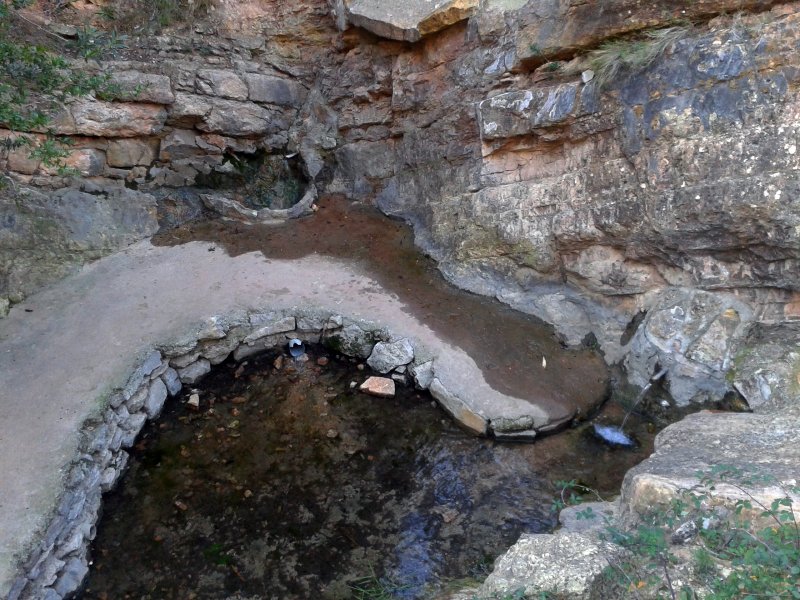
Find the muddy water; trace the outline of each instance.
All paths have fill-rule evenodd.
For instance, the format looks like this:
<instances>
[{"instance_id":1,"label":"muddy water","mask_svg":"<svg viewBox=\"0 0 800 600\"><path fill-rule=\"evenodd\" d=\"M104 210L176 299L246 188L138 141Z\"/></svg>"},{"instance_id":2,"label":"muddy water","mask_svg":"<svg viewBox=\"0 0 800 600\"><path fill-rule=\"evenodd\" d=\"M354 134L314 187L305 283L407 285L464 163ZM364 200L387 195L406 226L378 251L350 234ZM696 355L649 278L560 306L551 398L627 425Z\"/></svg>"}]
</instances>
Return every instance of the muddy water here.
<instances>
[{"instance_id":1,"label":"muddy water","mask_svg":"<svg viewBox=\"0 0 800 600\"><path fill-rule=\"evenodd\" d=\"M315 215L278 226L256 226L217 221L194 224L160 234L152 242L158 245L171 245L194 241L207 241L211 247L223 249L231 255L259 251L267 258L296 259L315 253L347 260L360 266L390 292L396 294L411 313L444 338L466 351L475 361L492 387L501 392L533 401L547 410L555 423L570 418L576 411L586 415L607 396L607 368L598 354L588 349L565 349L560 345L551 328L534 318L509 309L497 301L460 291L447 283L436 270L435 263L414 247L413 234L405 224L389 220L374 208L333 197L320 199L320 209ZM541 363L544 356L547 364L545 369Z\"/></svg>"},{"instance_id":2,"label":"muddy water","mask_svg":"<svg viewBox=\"0 0 800 600\"><path fill-rule=\"evenodd\" d=\"M380 578L389 598L434 598L448 580L484 576L493 560L525 532L546 532L556 523L550 508L557 480L577 479L607 495L617 492L623 472L649 452L652 437L636 416L628 423L644 445L636 452L609 450L579 428L542 439L533 445L499 444L462 433L431 401L430 396L402 386L394 400L369 397L350 388L370 374L314 346L307 362L295 363L286 356L277 370L273 353L240 365L230 362L217 367L202 384L200 410L189 410L184 397L170 403L158 425L151 425L134 451L130 470L119 490L108 496L92 552L94 563L83 599L264 598L359 598L354 586L371 586ZM359 585L358 579L375 574L375 578ZM620 420L620 413L600 417ZM331 361L319 367L320 356Z\"/></svg>"}]
</instances>

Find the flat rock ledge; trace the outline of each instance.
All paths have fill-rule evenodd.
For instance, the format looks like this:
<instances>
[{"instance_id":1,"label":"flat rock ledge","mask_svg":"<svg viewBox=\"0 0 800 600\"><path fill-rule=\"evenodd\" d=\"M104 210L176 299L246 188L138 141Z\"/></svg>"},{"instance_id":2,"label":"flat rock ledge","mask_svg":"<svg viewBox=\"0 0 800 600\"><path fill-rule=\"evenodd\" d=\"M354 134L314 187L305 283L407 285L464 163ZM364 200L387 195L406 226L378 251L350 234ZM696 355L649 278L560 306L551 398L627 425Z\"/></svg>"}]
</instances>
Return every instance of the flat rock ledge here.
<instances>
[{"instance_id":1,"label":"flat rock ledge","mask_svg":"<svg viewBox=\"0 0 800 600\"><path fill-rule=\"evenodd\" d=\"M620 547L581 533L567 533L523 535L518 542L496 561L493 570L477 592L476 597L482 599L510 597L539 598L542 593L546 593L548 598L587 600L592 596L593 584L601 575L611 561L619 558L623 551Z\"/></svg>"}]
</instances>

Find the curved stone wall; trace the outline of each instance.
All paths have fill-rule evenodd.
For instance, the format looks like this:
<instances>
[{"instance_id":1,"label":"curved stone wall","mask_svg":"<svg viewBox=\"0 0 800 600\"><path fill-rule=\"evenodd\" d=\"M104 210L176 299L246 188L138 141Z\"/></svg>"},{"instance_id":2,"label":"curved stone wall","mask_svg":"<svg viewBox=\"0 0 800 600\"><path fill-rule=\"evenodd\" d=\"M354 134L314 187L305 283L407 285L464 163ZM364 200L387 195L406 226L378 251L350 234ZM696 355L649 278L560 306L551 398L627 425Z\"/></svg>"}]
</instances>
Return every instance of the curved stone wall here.
<instances>
[{"instance_id":1,"label":"curved stone wall","mask_svg":"<svg viewBox=\"0 0 800 600\"><path fill-rule=\"evenodd\" d=\"M55 512L47 528L21 568L21 574L13 584L7 600L56 600L66 597L79 588L89 568L88 546L94 537L103 494L115 486L126 469L128 453L146 422L158 418L168 398L179 393L183 386L196 384L216 365L231 357L237 361L272 348L284 347L289 339L296 337L312 343L323 343L343 355L364 359L388 373L399 367L402 373L407 373L419 389L430 389L443 408L467 429L474 432L479 425L479 416L464 411L435 375L435 358L417 343L396 336L374 324L348 318L329 312L306 310L290 314L285 311L252 312L244 318L230 319L211 317L182 344L159 347L149 352L133 371L124 387L110 395L100 417L84 424L79 459L71 466ZM415 352L409 361L396 364L375 346L401 340Z\"/></svg>"}]
</instances>

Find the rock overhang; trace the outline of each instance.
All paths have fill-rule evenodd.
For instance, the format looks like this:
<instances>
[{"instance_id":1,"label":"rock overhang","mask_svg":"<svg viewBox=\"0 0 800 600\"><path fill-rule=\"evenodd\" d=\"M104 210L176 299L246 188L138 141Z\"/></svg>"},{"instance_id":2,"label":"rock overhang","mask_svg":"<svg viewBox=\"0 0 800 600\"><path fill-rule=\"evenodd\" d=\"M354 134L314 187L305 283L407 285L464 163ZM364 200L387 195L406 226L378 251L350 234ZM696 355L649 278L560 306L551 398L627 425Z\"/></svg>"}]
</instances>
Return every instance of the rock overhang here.
<instances>
[{"instance_id":1,"label":"rock overhang","mask_svg":"<svg viewBox=\"0 0 800 600\"><path fill-rule=\"evenodd\" d=\"M341 0L337 3L338 21L340 25L346 22L363 28L381 37L400 41L415 42L426 36L470 17L478 10L479 0L407 0L403 2L394 2L390 0Z\"/></svg>"}]
</instances>

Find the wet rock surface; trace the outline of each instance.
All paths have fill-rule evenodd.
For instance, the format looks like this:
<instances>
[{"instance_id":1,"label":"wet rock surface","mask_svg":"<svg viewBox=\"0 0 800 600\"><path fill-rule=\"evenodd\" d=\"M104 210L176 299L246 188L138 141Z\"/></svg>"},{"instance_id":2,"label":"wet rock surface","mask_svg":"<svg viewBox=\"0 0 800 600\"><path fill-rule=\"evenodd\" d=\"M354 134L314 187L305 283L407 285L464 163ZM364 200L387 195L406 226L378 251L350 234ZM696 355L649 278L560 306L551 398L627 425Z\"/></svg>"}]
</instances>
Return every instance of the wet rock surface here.
<instances>
[{"instance_id":1,"label":"wet rock surface","mask_svg":"<svg viewBox=\"0 0 800 600\"><path fill-rule=\"evenodd\" d=\"M189 390L167 407L161 421L147 428L132 457L130 471L120 490L109 496L92 551L93 569L81 598L137 597L142 598L224 597L236 594L256 598L352 598L357 580L371 574L392 580L391 595L398 598L431 598L449 578L482 577L490 563L524 532L547 532L555 523L551 507L553 478L582 478L604 492L614 489L624 468L638 460L639 453L610 451L577 430L567 435L545 439L535 446L497 444L465 435L431 405L431 397L399 386L396 399L370 397L351 388L350 381L364 379L362 371L315 346L305 361L297 361L270 353L241 364L224 363L211 373L196 393ZM199 411L184 403L198 395ZM320 368L317 358L328 358L328 364Z\"/></svg>"},{"instance_id":2,"label":"wet rock surface","mask_svg":"<svg viewBox=\"0 0 800 600\"><path fill-rule=\"evenodd\" d=\"M531 317L508 309L499 303L455 289L441 277L434 263L415 247L411 230L400 222L389 222L373 207L348 202L340 197L328 196L320 199L319 211L309 218L288 222L281 226L245 226L219 221L192 224L173 230L163 231L152 239L155 245L173 245L201 239L219 246L232 256L257 251L269 259L298 259L313 253L354 261L403 302L408 312L421 320L429 327L470 354L493 389L513 396L538 402L550 413L552 424L566 424L572 417L588 415L608 394L608 373L600 355L588 348L564 348L550 327ZM410 361L409 350L400 340L386 346L380 346L373 361L379 370ZM363 332L351 332L346 328L336 336L349 348L350 338L363 345ZM369 359L372 346L351 352ZM390 360L386 351L396 346L397 355Z\"/></svg>"}]
</instances>

